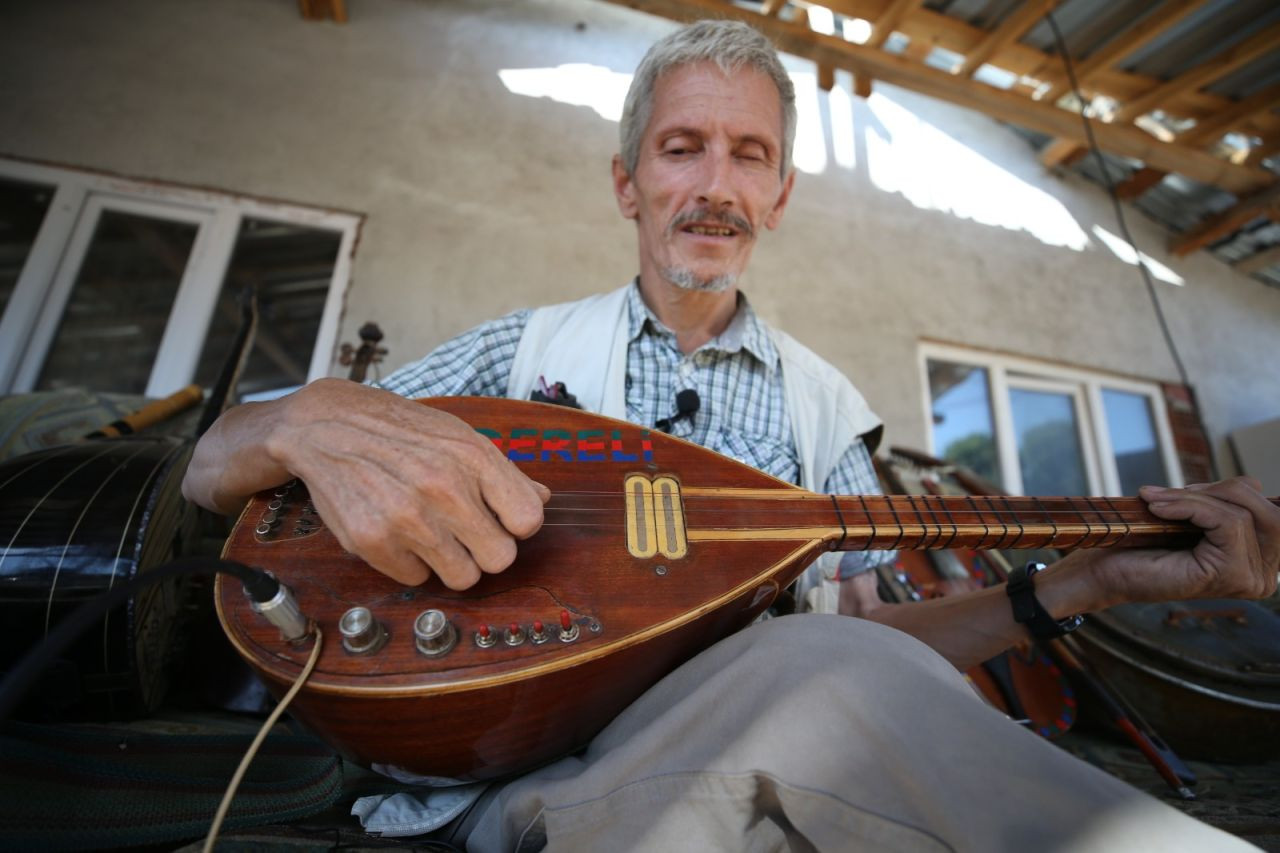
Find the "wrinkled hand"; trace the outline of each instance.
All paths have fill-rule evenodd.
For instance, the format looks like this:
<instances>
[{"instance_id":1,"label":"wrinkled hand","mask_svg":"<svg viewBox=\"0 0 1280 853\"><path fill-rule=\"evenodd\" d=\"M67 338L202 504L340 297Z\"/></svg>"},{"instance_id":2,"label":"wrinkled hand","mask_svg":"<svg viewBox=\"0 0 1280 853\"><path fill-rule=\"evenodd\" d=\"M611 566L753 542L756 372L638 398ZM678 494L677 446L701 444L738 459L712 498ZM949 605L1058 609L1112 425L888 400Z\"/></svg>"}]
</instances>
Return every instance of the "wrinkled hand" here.
<instances>
[{"instance_id":1,"label":"wrinkled hand","mask_svg":"<svg viewBox=\"0 0 1280 853\"><path fill-rule=\"evenodd\" d=\"M1164 601L1212 598L1265 598L1276 591L1280 560L1280 509L1262 495L1259 482L1247 476L1223 481L1177 488L1142 487L1140 494L1153 514L1164 519L1189 521L1205 531L1202 540L1191 550L1116 550L1094 553L1093 573L1109 604L1134 601Z\"/></svg>"},{"instance_id":2,"label":"wrinkled hand","mask_svg":"<svg viewBox=\"0 0 1280 853\"><path fill-rule=\"evenodd\" d=\"M474 585L484 573L498 573L515 561L517 541L538 531L549 490L525 476L488 440L459 418L381 390L339 380L320 380L294 393L266 444L271 457L305 482L319 514L343 547L402 584L423 584L434 572L447 587L460 590Z\"/></svg>"}]
</instances>

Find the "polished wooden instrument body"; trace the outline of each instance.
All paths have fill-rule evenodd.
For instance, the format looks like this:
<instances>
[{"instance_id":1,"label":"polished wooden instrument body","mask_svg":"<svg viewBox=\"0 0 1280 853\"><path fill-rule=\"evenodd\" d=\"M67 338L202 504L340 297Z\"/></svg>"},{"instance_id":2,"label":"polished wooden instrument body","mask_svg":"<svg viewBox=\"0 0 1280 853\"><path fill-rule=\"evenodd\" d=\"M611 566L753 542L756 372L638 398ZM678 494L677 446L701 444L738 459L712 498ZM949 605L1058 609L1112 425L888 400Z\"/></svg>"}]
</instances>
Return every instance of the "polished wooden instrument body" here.
<instances>
[{"instance_id":1,"label":"polished wooden instrument body","mask_svg":"<svg viewBox=\"0 0 1280 853\"><path fill-rule=\"evenodd\" d=\"M478 780L522 770L579 748L648 687L689 657L754 620L818 553L834 549L1142 545L1196 539L1194 529L1154 518L1137 499L864 497L816 495L687 442L630 424L558 406L481 398L440 398L421 402L454 413L488 437L524 471L553 490L541 531L522 543L514 565L462 592L447 589L434 578L419 588L403 587L344 552L309 505L303 483L261 493L245 509L223 550L226 558L269 569L295 592L302 611L323 628L326 647L290 711L356 762L402 775ZM250 608L237 582L218 581L218 614L233 645L278 693L298 677L314 640L292 646ZM349 608L366 607L386 630L386 639L372 652L353 654L339 642L339 621ZM413 630L420 613L438 610L458 637L453 649L431 657L419 651ZM545 640L534 642L538 622Z\"/></svg>"}]
</instances>

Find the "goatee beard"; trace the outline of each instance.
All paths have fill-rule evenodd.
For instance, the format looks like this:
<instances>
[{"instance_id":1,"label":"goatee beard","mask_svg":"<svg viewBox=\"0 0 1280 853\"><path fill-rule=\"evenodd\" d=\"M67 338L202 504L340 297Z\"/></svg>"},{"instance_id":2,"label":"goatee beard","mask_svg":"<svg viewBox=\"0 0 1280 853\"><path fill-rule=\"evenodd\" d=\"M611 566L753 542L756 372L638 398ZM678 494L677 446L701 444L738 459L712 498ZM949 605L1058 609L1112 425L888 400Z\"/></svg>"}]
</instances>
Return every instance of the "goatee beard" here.
<instances>
[{"instance_id":1,"label":"goatee beard","mask_svg":"<svg viewBox=\"0 0 1280 853\"><path fill-rule=\"evenodd\" d=\"M686 290L696 292L717 293L726 291L736 284L737 276L733 273L725 273L708 279L699 277L689 268L665 268L662 272L663 278L676 286Z\"/></svg>"}]
</instances>

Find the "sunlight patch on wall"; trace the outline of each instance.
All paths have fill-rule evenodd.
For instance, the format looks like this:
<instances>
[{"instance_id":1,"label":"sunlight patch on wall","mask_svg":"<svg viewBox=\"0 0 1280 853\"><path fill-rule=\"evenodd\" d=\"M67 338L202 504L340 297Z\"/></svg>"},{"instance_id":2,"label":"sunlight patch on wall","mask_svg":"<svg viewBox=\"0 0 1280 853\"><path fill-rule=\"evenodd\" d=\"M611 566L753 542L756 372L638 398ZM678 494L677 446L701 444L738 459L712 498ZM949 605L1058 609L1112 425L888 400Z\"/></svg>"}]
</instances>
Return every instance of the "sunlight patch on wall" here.
<instances>
[{"instance_id":1,"label":"sunlight patch on wall","mask_svg":"<svg viewBox=\"0 0 1280 853\"><path fill-rule=\"evenodd\" d=\"M603 118L616 122L620 121L626 93L631 83L632 74L616 72L604 67L585 63L567 63L554 68L502 69L497 73L505 87L512 93L532 97L547 97L565 104L589 107Z\"/></svg>"},{"instance_id":2,"label":"sunlight patch on wall","mask_svg":"<svg viewBox=\"0 0 1280 853\"><path fill-rule=\"evenodd\" d=\"M1124 263L1136 266L1139 255L1135 255L1134 249L1127 241L1099 226L1094 224L1092 230L1102 244ZM1154 278L1176 285L1181 286L1185 284L1185 280L1171 269L1143 253L1139 253L1143 263Z\"/></svg>"},{"instance_id":3,"label":"sunlight patch on wall","mask_svg":"<svg viewBox=\"0 0 1280 853\"><path fill-rule=\"evenodd\" d=\"M819 101L820 93L815 72L789 72L795 88L797 115L796 136L793 151L793 165L800 171L811 174L820 174L827 169L827 154Z\"/></svg>"},{"instance_id":4,"label":"sunlight patch on wall","mask_svg":"<svg viewBox=\"0 0 1280 853\"><path fill-rule=\"evenodd\" d=\"M1048 193L1019 178L882 95L874 92L866 102L881 127L866 131L866 152L869 176L880 190L900 193L917 207L945 212L979 223L1029 233L1046 244L1082 251L1090 240L1063 204Z\"/></svg>"},{"instance_id":5,"label":"sunlight patch on wall","mask_svg":"<svg viewBox=\"0 0 1280 853\"><path fill-rule=\"evenodd\" d=\"M828 94L828 103L832 132L832 150L836 165L853 172L856 167L856 143L854 131L853 95L842 83L838 83Z\"/></svg>"},{"instance_id":6,"label":"sunlight patch on wall","mask_svg":"<svg viewBox=\"0 0 1280 853\"><path fill-rule=\"evenodd\" d=\"M1051 195L1022 180L878 92L865 101L874 121L866 127L856 126L854 97L842 82L826 94L819 90L815 72L791 71L797 97L797 132L792 161L798 170L817 175L829 169L828 142L822 114L822 98L826 96L831 126L831 148L835 166L852 171L857 167L856 133L865 133L867 168L872 181L883 191L900 193L919 208L944 212L982 224L1029 233L1046 244L1083 251L1090 239L1063 205ZM549 98L565 104L588 107L607 120L618 122L632 75L586 63L568 63L555 67L499 70L501 83L513 94ZM1166 282L1178 276L1160 265Z\"/></svg>"}]
</instances>

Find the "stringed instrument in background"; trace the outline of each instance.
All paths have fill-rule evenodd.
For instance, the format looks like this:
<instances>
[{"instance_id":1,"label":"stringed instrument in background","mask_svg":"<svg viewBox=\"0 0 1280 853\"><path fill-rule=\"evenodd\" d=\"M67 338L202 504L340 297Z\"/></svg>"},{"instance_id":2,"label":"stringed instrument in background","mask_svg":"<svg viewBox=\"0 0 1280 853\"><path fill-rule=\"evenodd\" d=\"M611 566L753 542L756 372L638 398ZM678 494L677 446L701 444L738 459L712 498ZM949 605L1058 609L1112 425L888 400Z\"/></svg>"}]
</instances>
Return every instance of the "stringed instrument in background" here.
<instances>
[{"instance_id":1,"label":"stringed instrument in background","mask_svg":"<svg viewBox=\"0 0 1280 853\"><path fill-rule=\"evenodd\" d=\"M486 436L523 471L552 490L540 532L521 543L514 565L464 591L447 590L435 577L420 587L404 587L341 549L298 481L258 494L245 509L224 548L224 558L268 569L294 591L301 611L323 629L325 640L316 667L290 706L291 712L353 761L385 771L458 779L491 778L529 768L579 748L646 689L683 661L754 620L815 557L827 550L1037 547L1190 546L1201 534L1190 525L1158 519L1136 498L1009 498L905 496L834 496L814 494L693 444L625 422L548 404L479 398L439 398L420 402L458 416ZM239 585L220 577L216 592L219 617L232 644L278 695L298 678L315 639L290 644L250 606Z\"/></svg>"},{"instance_id":2,"label":"stringed instrument in background","mask_svg":"<svg viewBox=\"0 0 1280 853\"><path fill-rule=\"evenodd\" d=\"M968 670L964 674L990 704L1042 736L1051 739L1066 733L1076 719L1076 703L1074 691L1061 669L1045 656L1037 644L1028 640ZM906 550L898 552L895 563L877 567L881 587L892 601L900 603L962 594L1002 583L1006 573L995 572L983 557L1000 552L958 548L944 550L922 551ZM925 474L912 465L903 463L897 455L892 454L886 459L873 459L884 492L894 494L938 494Z\"/></svg>"}]
</instances>

